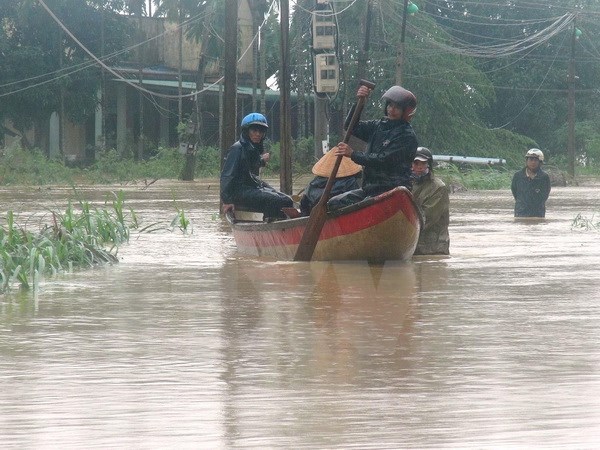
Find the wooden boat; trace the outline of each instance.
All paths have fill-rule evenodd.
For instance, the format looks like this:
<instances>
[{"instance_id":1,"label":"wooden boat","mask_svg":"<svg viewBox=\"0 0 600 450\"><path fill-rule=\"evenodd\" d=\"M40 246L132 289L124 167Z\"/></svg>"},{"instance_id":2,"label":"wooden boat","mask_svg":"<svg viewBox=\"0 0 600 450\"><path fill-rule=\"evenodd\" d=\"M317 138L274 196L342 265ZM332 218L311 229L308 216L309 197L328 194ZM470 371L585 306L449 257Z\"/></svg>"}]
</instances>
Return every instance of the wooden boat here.
<instances>
[{"instance_id":1,"label":"wooden boat","mask_svg":"<svg viewBox=\"0 0 600 450\"><path fill-rule=\"evenodd\" d=\"M412 257L417 244L422 220L418 209L409 190L403 187L397 187L376 197L368 198L359 203L329 213L318 240L312 259L318 261L353 260L381 261L392 260L406 260ZM293 260L308 220L308 216L270 222L242 219L239 213L237 218L231 214L227 214L239 252L243 254L270 258L278 260Z\"/></svg>"}]
</instances>

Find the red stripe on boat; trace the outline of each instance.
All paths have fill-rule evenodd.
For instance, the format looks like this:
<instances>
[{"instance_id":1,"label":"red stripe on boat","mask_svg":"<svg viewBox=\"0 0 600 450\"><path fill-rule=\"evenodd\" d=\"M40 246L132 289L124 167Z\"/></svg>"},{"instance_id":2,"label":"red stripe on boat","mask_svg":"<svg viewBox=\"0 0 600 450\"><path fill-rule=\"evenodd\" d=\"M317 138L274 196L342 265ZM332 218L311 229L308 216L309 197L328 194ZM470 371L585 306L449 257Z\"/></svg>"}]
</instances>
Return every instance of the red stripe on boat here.
<instances>
[{"instance_id":1,"label":"red stripe on boat","mask_svg":"<svg viewBox=\"0 0 600 450\"><path fill-rule=\"evenodd\" d=\"M370 205L358 210L339 216L328 218L320 234L320 241L340 236L352 234L382 222L399 213L404 214L410 223L415 224L419 221L409 193L402 190L393 190L376 197L377 201ZM273 224L269 224L265 226L259 225L255 227L234 230L237 246L265 248L271 246L279 246L298 245L303 235L307 219L305 219L299 224L295 225L293 221L286 221L278 222L282 225L281 229Z\"/></svg>"}]
</instances>

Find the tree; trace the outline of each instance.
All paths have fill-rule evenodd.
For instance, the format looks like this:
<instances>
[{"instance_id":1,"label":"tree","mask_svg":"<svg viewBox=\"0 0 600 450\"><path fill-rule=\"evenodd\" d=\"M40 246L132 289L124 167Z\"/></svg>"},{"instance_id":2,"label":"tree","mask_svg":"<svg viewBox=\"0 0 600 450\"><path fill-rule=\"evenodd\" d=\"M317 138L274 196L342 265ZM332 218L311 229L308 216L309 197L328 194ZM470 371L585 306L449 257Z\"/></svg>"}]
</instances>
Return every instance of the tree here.
<instances>
[{"instance_id":1,"label":"tree","mask_svg":"<svg viewBox=\"0 0 600 450\"><path fill-rule=\"evenodd\" d=\"M3 63L0 67L0 77L2 81L0 91L0 122L8 118L19 133L25 147L40 146L41 133L37 133L34 142L28 142L24 132L34 124L37 131L44 129L52 113L62 109L68 119L78 124L95 111L101 71L84 50L55 22L41 5L31 0L15 0L11 2L3 2L0 8L0 15L3 19L0 34ZM119 2L82 2L78 0L47 0L46 4L70 31L94 54L100 54L100 29L96 24L102 22L99 7L118 7L123 5ZM104 44L107 54L122 48L127 33L124 18L112 13L105 21L108 30Z\"/></svg>"},{"instance_id":2,"label":"tree","mask_svg":"<svg viewBox=\"0 0 600 450\"><path fill-rule=\"evenodd\" d=\"M460 50L465 52L477 49L480 56L476 59L476 67L487 75L494 87L496 100L489 104L482 116L491 127L501 127L533 138L541 148L554 155L565 155L564 139L556 139L555 130L563 129L567 116L568 63L571 57L575 58L577 80L576 85L576 102L577 120L598 120L596 87L600 60L594 38L600 30L596 17L599 12L597 2L586 0L576 4L553 0L537 4L521 1L515 1L502 5L490 0L475 2L447 1L427 2L428 10L452 37L454 47L460 42ZM571 55L570 43L574 19L584 31L576 46L575 55Z\"/></svg>"}]
</instances>

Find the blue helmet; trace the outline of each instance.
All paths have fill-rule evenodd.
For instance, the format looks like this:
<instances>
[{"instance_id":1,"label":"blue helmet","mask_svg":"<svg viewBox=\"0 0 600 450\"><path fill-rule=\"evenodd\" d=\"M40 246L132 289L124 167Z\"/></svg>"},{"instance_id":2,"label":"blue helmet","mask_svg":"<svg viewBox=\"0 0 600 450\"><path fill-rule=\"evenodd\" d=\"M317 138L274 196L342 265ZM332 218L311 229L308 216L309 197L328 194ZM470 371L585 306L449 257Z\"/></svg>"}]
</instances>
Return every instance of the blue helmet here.
<instances>
[{"instance_id":1,"label":"blue helmet","mask_svg":"<svg viewBox=\"0 0 600 450\"><path fill-rule=\"evenodd\" d=\"M254 112L247 115L242 119L241 124L241 129L247 128L253 125L258 126L264 127L266 130L268 127L267 118L262 114Z\"/></svg>"}]
</instances>

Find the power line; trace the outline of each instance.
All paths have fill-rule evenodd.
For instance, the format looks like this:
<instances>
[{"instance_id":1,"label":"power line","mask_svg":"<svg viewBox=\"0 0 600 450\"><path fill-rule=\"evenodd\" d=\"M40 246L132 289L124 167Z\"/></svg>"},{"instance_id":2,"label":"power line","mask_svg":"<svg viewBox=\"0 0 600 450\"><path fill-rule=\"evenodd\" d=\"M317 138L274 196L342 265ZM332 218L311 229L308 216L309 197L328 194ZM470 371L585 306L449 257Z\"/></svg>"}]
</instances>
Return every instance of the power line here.
<instances>
[{"instance_id":1,"label":"power line","mask_svg":"<svg viewBox=\"0 0 600 450\"><path fill-rule=\"evenodd\" d=\"M103 60L99 58L88 49L84 44L79 41L45 3L44 0L37 0L40 4L52 18L74 42L92 58L94 62L113 75L118 79L124 82L137 90L155 97L170 99L190 98L209 89L222 81L222 77L207 87L201 90L195 91L189 94L175 95L163 94L151 91L141 86L130 79L123 76L117 71L105 64ZM21 89L0 95L2 97L40 86L64 77L83 69L83 68L72 71L68 74L64 74L51 80L47 80L41 83L35 85L31 85ZM250 44L245 50L238 60L238 62L242 59L251 48L253 43L257 36L255 35ZM139 46L146 42L159 37L166 33L162 33L144 42L139 43L129 48L134 48ZM273 0L268 11L270 12L277 0ZM177 29L186 24L185 22L177 26ZM90 62L86 68L94 64ZM261 26L266 23L266 17ZM119 54L126 50L115 52ZM187 23L191 22L191 18L188 22Z\"/></svg>"}]
</instances>

